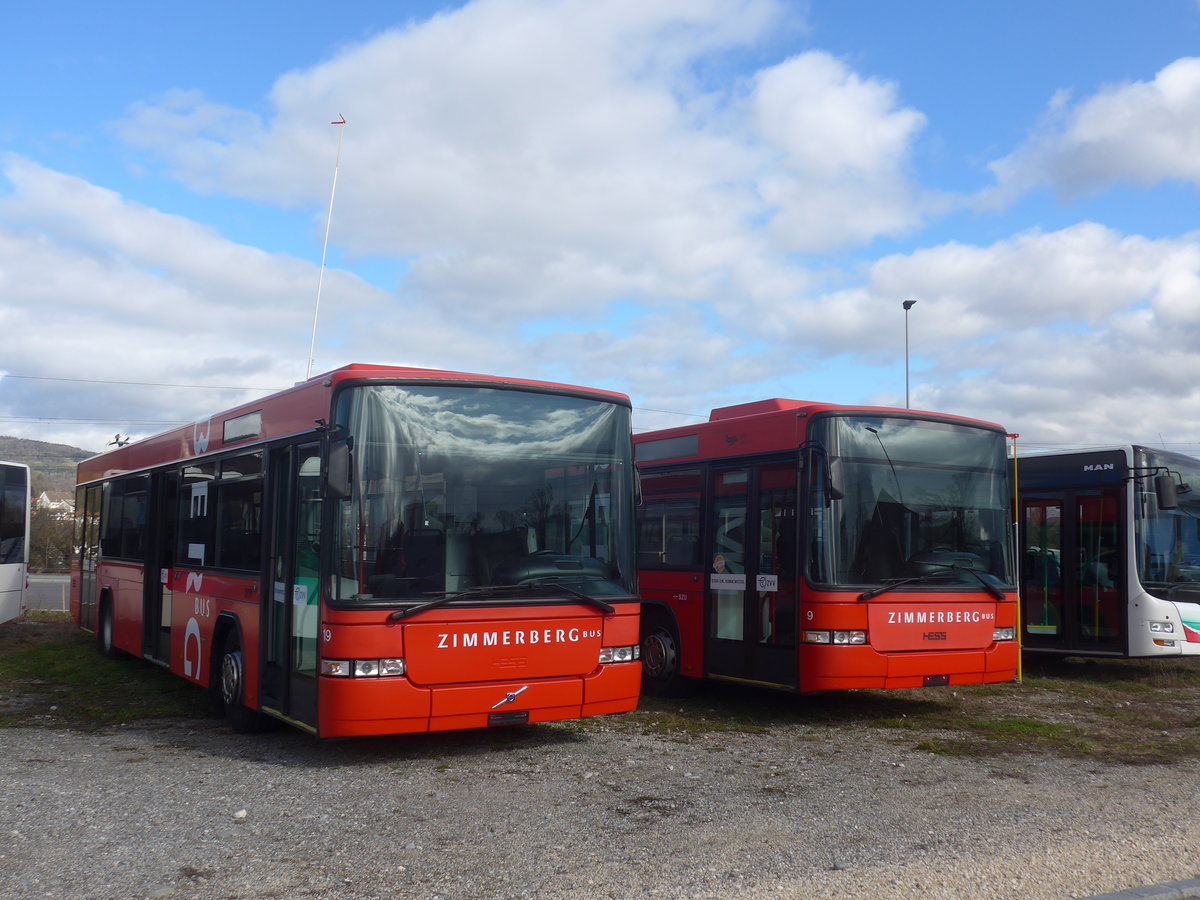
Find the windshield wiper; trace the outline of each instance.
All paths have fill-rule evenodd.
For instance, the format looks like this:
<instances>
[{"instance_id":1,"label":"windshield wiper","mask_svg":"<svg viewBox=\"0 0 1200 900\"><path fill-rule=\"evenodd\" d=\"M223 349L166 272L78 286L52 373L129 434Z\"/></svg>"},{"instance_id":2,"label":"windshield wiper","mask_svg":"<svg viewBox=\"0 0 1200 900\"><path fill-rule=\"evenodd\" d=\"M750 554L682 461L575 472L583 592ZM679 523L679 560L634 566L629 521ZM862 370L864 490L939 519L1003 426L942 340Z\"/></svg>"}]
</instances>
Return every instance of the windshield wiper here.
<instances>
[{"instance_id":1,"label":"windshield wiper","mask_svg":"<svg viewBox=\"0 0 1200 900\"><path fill-rule=\"evenodd\" d=\"M887 584L865 591L858 596L857 601L864 601L889 591L900 586L913 583L922 583L947 574L943 572L937 572L903 578L892 581Z\"/></svg>"},{"instance_id":2,"label":"windshield wiper","mask_svg":"<svg viewBox=\"0 0 1200 900\"><path fill-rule=\"evenodd\" d=\"M445 593L417 606L395 610L388 615L388 621L397 621L446 604L457 600L475 597L487 598L497 594L503 596L527 592L529 585L504 585L469 588L461 591Z\"/></svg>"},{"instance_id":3,"label":"windshield wiper","mask_svg":"<svg viewBox=\"0 0 1200 900\"><path fill-rule=\"evenodd\" d=\"M577 589L573 588L562 582L549 579L545 579L531 583L534 585L559 589L607 613L615 613L615 608L605 601Z\"/></svg>"},{"instance_id":4,"label":"windshield wiper","mask_svg":"<svg viewBox=\"0 0 1200 900\"><path fill-rule=\"evenodd\" d=\"M935 572L896 580L876 588L865 591L857 597L858 601L865 601L902 585L914 583L923 583L935 578L947 576L953 571L967 572L976 578L987 593L996 599L1005 600L1005 595L1001 589L985 580L979 572L972 568L955 564L931 563L924 564L937 566L948 571Z\"/></svg>"},{"instance_id":5,"label":"windshield wiper","mask_svg":"<svg viewBox=\"0 0 1200 900\"><path fill-rule=\"evenodd\" d=\"M945 567L957 571L965 571L971 574L991 596L998 600L1005 601L1005 594L999 587L986 581L980 573L974 569L956 564L949 564Z\"/></svg>"},{"instance_id":6,"label":"windshield wiper","mask_svg":"<svg viewBox=\"0 0 1200 900\"><path fill-rule=\"evenodd\" d=\"M614 607L604 601L559 582L540 580L523 584L482 586L455 592L448 592L415 606L396 610L388 614L387 621L398 621L458 600L474 598L487 599L494 596L511 596L525 594L538 590L544 591L547 589L558 590L584 601L608 613L615 612Z\"/></svg>"}]
</instances>

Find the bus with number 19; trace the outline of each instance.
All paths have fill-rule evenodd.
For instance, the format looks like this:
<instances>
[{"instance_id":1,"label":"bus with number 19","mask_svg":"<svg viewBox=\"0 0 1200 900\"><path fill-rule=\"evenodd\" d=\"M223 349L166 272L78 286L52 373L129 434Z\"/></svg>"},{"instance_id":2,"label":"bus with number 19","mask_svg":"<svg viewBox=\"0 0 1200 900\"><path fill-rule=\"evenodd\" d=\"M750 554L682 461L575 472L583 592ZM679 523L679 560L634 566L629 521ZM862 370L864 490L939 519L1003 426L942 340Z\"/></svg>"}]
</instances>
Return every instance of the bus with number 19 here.
<instances>
[{"instance_id":1,"label":"bus with number 19","mask_svg":"<svg viewBox=\"0 0 1200 900\"><path fill-rule=\"evenodd\" d=\"M634 536L635 475L631 457L631 406L625 395L557 384L412 368L350 365L250 404L83 461L77 469L77 557L72 575L71 612L105 655L142 657L209 691L237 731L253 731L280 719L322 738L489 727L624 712L636 707L640 682Z\"/></svg>"},{"instance_id":2,"label":"bus with number 19","mask_svg":"<svg viewBox=\"0 0 1200 900\"><path fill-rule=\"evenodd\" d=\"M646 692L673 693L700 679L725 679L802 693L857 688L903 688L1013 681L1017 673L1016 595L1012 572L1011 491L1003 427L991 423L932 413L773 399L712 410L709 422L634 435L644 500L640 511L639 574L643 608L642 659Z\"/></svg>"}]
</instances>

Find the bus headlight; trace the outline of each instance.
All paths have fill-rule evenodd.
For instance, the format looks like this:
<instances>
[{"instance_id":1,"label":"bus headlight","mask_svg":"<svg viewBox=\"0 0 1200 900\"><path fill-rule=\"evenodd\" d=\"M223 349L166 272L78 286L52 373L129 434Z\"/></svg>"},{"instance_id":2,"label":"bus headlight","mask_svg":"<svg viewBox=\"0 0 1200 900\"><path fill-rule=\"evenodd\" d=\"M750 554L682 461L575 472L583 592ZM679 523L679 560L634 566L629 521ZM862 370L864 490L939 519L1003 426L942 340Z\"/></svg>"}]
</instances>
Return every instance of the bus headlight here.
<instances>
[{"instance_id":1,"label":"bus headlight","mask_svg":"<svg viewBox=\"0 0 1200 900\"><path fill-rule=\"evenodd\" d=\"M858 645L864 645L868 644L867 632L862 630L852 630L848 631L839 630L835 631L803 631L802 636L802 642L813 644Z\"/></svg>"},{"instance_id":2,"label":"bus headlight","mask_svg":"<svg viewBox=\"0 0 1200 900\"><path fill-rule=\"evenodd\" d=\"M406 671L405 659L401 658L386 658L382 659L344 660L334 659L321 659L320 675L336 677L387 677L404 675Z\"/></svg>"},{"instance_id":3,"label":"bus headlight","mask_svg":"<svg viewBox=\"0 0 1200 900\"><path fill-rule=\"evenodd\" d=\"M1165 633L1170 634L1174 633L1174 626L1172 622L1158 621L1151 621L1149 624L1149 630L1153 633Z\"/></svg>"},{"instance_id":4,"label":"bus headlight","mask_svg":"<svg viewBox=\"0 0 1200 900\"><path fill-rule=\"evenodd\" d=\"M348 677L351 673L351 660L322 659L321 664L321 675L339 677Z\"/></svg>"},{"instance_id":5,"label":"bus headlight","mask_svg":"<svg viewBox=\"0 0 1200 900\"><path fill-rule=\"evenodd\" d=\"M386 658L380 660L380 669L379 673L381 677L398 676L406 675L406 667L404 658Z\"/></svg>"},{"instance_id":6,"label":"bus headlight","mask_svg":"<svg viewBox=\"0 0 1200 900\"><path fill-rule=\"evenodd\" d=\"M601 647L599 655L599 663L603 664L612 663L632 662L640 659L640 645L635 645L631 646L609 647Z\"/></svg>"},{"instance_id":7,"label":"bus headlight","mask_svg":"<svg viewBox=\"0 0 1200 900\"><path fill-rule=\"evenodd\" d=\"M1011 641L1015 640L1015 627L1000 627L993 630L993 642Z\"/></svg>"}]
</instances>

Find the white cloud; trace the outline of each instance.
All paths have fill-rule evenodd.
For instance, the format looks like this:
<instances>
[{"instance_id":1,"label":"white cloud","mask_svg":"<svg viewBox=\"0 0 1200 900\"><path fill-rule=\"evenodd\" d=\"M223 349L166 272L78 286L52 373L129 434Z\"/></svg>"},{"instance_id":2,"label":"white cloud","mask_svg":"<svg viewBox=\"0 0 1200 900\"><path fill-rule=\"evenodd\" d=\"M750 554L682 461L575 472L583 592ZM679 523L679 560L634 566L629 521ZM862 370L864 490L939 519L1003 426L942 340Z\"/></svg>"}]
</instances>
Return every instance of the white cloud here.
<instances>
[{"instance_id":1,"label":"white cloud","mask_svg":"<svg viewBox=\"0 0 1200 900\"><path fill-rule=\"evenodd\" d=\"M1068 94L1058 92L1051 103L1044 123L1013 153L990 164L998 186L980 196L985 202L1004 202L1035 187L1046 184L1068 197L1125 181L1147 186L1175 179L1200 185L1200 58L1182 58L1161 69L1152 81L1129 82L1107 87L1072 106Z\"/></svg>"},{"instance_id":2,"label":"white cloud","mask_svg":"<svg viewBox=\"0 0 1200 900\"><path fill-rule=\"evenodd\" d=\"M831 249L883 235L899 233L918 224L919 217L905 169L910 147L925 118L913 109L898 109L895 85L860 77L827 53L808 52L758 73L751 103L754 128L766 141L766 150L775 154L758 187L769 208L775 210L771 233L781 247L807 252Z\"/></svg>"},{"instance_id":3,"label":"white cloud","mask_svg":"<svg viewBox=\"0 0 1200 900\"><path fill-rule=\"evenodd\" d=\"M160 153L188 184L280 203L323 201L337 137L325 121L341 112L348 120L339 176L333 240L353 253L412 256L413 294L429 302L455 302L467 319L501 306L515 315L548 315L620 295L712 301L728 291L759 296L778 280L777 249L810 251L863 242L910 227L918 220L905 163L923 117L898 107L895 86L859 76L827 53L804 53L760 71L754 79L713 83L697 76L699 66L720 66L723 54L762 45L780 27L799 27L797 8L763 0L715 0L665 3L483 0L348 48L324 63L280 77L271 93L271 121L255 125L234 109L222 123L204 97L176 95L136 107L121 130L129 141Z\"/></svg>"}]
</instances>

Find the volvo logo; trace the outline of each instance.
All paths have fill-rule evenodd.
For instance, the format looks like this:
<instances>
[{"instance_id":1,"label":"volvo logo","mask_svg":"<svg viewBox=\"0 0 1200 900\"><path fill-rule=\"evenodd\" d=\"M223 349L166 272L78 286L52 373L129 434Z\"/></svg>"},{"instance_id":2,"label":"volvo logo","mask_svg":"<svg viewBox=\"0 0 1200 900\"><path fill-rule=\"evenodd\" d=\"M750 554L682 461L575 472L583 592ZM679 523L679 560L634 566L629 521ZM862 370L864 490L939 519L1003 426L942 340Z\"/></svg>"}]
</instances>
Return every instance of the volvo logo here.
<instances>
[{"instance_id":1,"label":"volvo logo","mask_svg":"<svg viewBox=\"0 0 1200 900\"><path fill-rule=\"evenodd\" d=\"M508 694L500 701L495 704L492 708L494 710L499 708L507 704L514 703L519 695L528 690L529 685L527 685L515 691Z\"/></svg>"}]
</instances>

